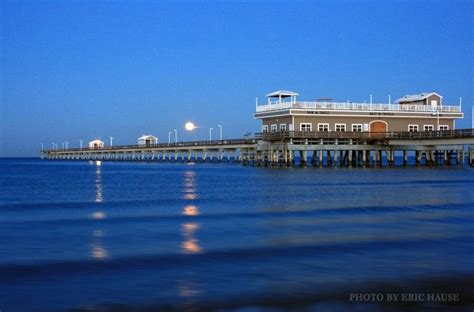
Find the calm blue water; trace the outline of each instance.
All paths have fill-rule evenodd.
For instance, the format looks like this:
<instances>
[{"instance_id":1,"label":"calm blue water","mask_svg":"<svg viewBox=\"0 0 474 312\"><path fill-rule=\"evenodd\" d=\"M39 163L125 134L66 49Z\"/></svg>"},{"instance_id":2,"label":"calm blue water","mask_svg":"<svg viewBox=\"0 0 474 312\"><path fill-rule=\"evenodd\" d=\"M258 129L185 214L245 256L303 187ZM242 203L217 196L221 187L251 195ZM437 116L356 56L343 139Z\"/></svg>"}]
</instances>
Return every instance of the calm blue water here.
<instances>
[{"instance_id":1,"label":"calm blue water","mask_svg":"<svg viewBox=\"0 0 474 312\"><path fill-rule=\"evenodd\" d=\"M281 309L311 311L315 310L382 309L388 307L366 303L356 304L349 302L349 292L377 291L460 292L463 304L472 307L474 266L474 170L467 167L438 168L352 169L341 168L321 169L306 168L278 169L244 167L230 164L183 164L62 162L21 159L2 159L0 165L0 311L59 311L71 309L98 310L186 310L277 311Z\"/></svg>"}]
</instances>

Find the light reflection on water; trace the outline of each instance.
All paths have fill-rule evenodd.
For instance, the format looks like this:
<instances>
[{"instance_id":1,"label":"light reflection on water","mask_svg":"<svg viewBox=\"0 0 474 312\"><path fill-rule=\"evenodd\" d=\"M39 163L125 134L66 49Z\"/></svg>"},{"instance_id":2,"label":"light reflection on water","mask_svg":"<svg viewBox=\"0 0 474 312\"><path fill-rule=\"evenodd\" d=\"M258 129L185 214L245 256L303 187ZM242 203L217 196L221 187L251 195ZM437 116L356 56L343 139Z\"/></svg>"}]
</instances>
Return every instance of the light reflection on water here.
<instances>
[{"instance_id":1,"label":"light reflection on water","mask_svg":"<svg viewBox=\"0 0 474 312\"><path fill-rule=\"evenodd\" d=\"M98 203L102 203L104 200L103 196L102 177L101 165L101 161L96 161L96 176L95 183L96 193L95 202Z\"/></svg>"},{"instance_id":2,"label":"light reflection on water","mask_svg":"<svg viewBox=\"0 0 474 312\"><path fill-rule=\"evenodd\" d=\"M90 245L91 251L90 250L90 255L93 259L98 260L103 260L108 258L108 253L103 244L102 240L105 235L105 231L98 229L92 231L92 241Z\"/></svg>"},{"instance_id":3,"label":"light reflection on water","mask_svg":"<svg viewBox=\"0 0 474 312\"><path fill-rule=\"evenodd\" d=\"M93 259L98 260L103 260L108 258L108 253L106 249L103 244L102 239L106 233L100 229L94 229L92 233L92 241L90 245L91 250L90 255ZM95 161L96 168L95 173L95 188L96 192L95 201L97 203L103 203L104 199L103 194L101 161ZM107 217L106 213L102 211L96 211L91 214L91 218L94 220L99 220L106 219Z\"/></svg>"},{"instance_id":4,"label":"light reflection on water","mask_svg":"<svg viewBox=\"0 0 474 312\"><path fill-rule=\"evenodd\" d=\"M184 174L184 185L183 194L187 204L182 211L182 215L187 217L191 217L199 215L199 210L197 206L193 202L197 197L195 175L197 174L191 170L187 170ZM181 225L183 240L181 247L181 251L184 253L198 253L202 252L202 248L199 244L199 240L197 239L195 234L200 227L200 224L196 222L186 222Z\"/></svg>"},{"instance_id":5,"label":"light reflection on water","mask_svg":"<svg viewBox=\"0 0 474 312\"><path fill-rule=\"evenodd\" d=\"M196 183L195 178L196 173L192 170L187 170L184 174L184 182L183 197L186 203L181 213L186 218L198 216L200 213L198 208L194 201L197 199ZM201 225L197 222L189 221L181 224L181 232L183 239L181 246L181 252L185 254L197 254L202 252L202 249L196 236L197 231L200 229ZM183 300L183 305L193 304L195 298L201 291L199 285L193 281L192 276L178 281L178 294Z\"/></svg>"}]
</instances>

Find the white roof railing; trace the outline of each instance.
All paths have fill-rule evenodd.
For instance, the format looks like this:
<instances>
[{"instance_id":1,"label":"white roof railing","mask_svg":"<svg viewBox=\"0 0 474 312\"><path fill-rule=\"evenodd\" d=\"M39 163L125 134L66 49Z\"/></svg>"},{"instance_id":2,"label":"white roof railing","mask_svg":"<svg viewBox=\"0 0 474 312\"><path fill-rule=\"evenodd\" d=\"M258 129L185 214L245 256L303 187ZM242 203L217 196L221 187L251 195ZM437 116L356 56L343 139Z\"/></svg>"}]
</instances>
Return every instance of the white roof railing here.
<instances>
[{"instance_id":1,"label":"white roof railing","mask_svg":"<svg viewBox=\"0 0 474 312\"><path fill-rule=\"evenodd\" d=\"M461 113L461 106L445 106L447 105L440 106L422 105L400 104L376 103L365 103L343 102L308 102L304 101L290 102L285 102L273 101L269 103L256 105L256 113L286 109L308 109L331 110L367 111L389 111L412 112L440 112Z\"/></svg>"}]
</instances>

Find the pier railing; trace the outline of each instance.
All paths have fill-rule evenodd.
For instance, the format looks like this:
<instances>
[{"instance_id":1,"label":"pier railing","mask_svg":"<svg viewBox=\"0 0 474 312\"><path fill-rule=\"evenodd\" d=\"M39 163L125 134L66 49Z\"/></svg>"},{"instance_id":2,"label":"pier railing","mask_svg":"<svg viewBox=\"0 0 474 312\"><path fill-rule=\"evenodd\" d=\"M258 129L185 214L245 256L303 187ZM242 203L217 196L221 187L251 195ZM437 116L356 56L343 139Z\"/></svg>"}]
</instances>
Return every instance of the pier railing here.
<instances>
[{"instance_id":1,"label":"pier railing","mask_svg":"<svg viewBox=\"0 0 474 312\"><path fill-rule=\"evenodd\" d=\"M107 146L100 148L92 148L88 147L80 148L56 149L44 149L41 153L82 152L104 152L111 151L115 152L135 150L150 150L157 149L174 150L187 147L194 148L210 149L231 147L233 146L252 145L256 144L261 140L271 142L288 142L293 139L349 139L375 141L383 141L399 139L415 140L434 139L453 139L474 138L474 129L460 129L456 130L425 131L415 132L357 132L347 131L343 132L331 131L288 131L257 133L250 137L239 139L195 141L170 143L164 143L145 145L125 145Z\"/></svg>"},{"instance_id":2,"label":"pier railing","mask_svg":"<svg viewBox=\"0 0 474 312\"><path fill-rule=\"evenodd\" d=\"M244 138L242 139L214 140L181 142L165 143L152 144L142 145L124 145L106 146L98 148L88 147L81 148L55 149L45 149L42 151L46 153L51 152L60 152L65 151L69 152L86 151L105 151L112 150L115 152L122 150L144 149L163 148L167 148L172 149L184 147L200 147L207 148L205 147L225 146L234 145L257 144L257 138Z\"/></svg>"},{"instance_id":3,"label":"pier railing","mask_svg":"<svg viewBox=\"0 0 474 312\"><path fill-rule=\"evenodd\" d=\"M443 105L439 106L423 105L400 104L378 103L364 103L342 102L322 102L318 101L314 102L300 101L294 102L272 102L269 104L261 104L256 105L256 113L285 109L311 109L334 110L374 111L417 112L428 112L435 113L439 112L450 113L461 113L461 106L451 105Z\"/></svg>"},{"instance_id":4,"label":"pier railing","mask_svg":"<svg viewBox=\"0 0 474 312\"><path fill-rule=\"evenodd\" d=\"M403 139L417 140L428 139L446 139L469 138L474 138L474 129L460 129L458 130L423 131L415 132L357 132L347 131L343 132L331 131L291 131L269 132L258 134L258 135L262 140L271 142L280 141L288 141L291 139L343 139L380 140Z\"/></svg>"}]
</instances>

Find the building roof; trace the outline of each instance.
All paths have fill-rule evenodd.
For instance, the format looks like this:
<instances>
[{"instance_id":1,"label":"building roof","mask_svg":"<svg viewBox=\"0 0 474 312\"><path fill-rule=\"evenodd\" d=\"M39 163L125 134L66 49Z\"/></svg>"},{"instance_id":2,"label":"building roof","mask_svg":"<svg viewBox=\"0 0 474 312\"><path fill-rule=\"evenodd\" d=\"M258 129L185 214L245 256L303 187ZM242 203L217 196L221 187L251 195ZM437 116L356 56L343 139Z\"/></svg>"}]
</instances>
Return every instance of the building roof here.
<instances>
[{"instance_id":1,"label":"building roof","mask_svg":"<svg viewBox=\"0 0 474 312\"><path fill-rule=\"evenodd\" d=\"M291 91L285 90L281 90L277 91L270 93L265 96L270 97L279 97L284 98L293 96L297 96L300 94Z\"/></svg>"},{"instance_id":2,"label":"building roof","mask_svg":"<svg viewBox=\"0 0 474 312\"><path fill-rule=\"evenodd\" d=\"M104 142L103 141L99 139L96 139L89 142L90 143L99 143L103 144Z\"/></svg>"},{"instance_id":3,"label":"building roof","mask_svg":"<svg viewBox=\"0 0 474 312\"><path fill-rule=\"evenodd\" d=\"M152 138L154 139L158 139L158 138L152 135L142 135L142 136L137 139L140 140L144 140Z\"/></svg>"},{"instance_id":4,"label":"building roof","mask_svg":"<svg viewBox=\"0 0 474 312\"><path fill-rule=\"evenodd\" d=\"M428 93L424 93L412 95L406 95L403 97L397 100L396 102L400 103L401 102L410 102L421 101L427 98L432 95L436 95L442 98L442 96L434 92L426 92Z\"/></svg>"}]
</instances>

